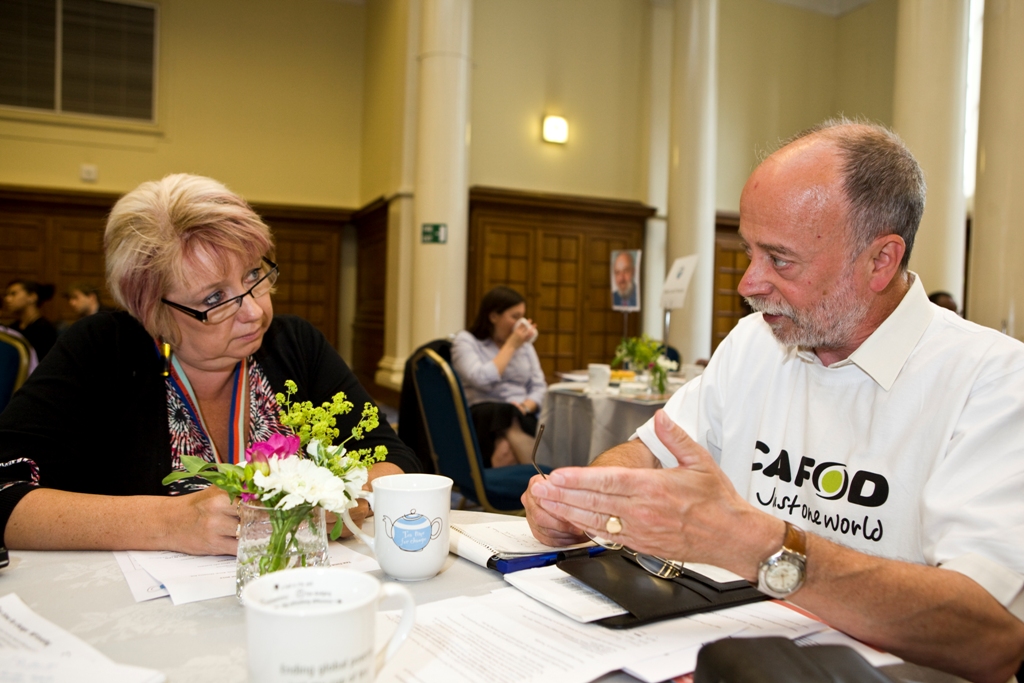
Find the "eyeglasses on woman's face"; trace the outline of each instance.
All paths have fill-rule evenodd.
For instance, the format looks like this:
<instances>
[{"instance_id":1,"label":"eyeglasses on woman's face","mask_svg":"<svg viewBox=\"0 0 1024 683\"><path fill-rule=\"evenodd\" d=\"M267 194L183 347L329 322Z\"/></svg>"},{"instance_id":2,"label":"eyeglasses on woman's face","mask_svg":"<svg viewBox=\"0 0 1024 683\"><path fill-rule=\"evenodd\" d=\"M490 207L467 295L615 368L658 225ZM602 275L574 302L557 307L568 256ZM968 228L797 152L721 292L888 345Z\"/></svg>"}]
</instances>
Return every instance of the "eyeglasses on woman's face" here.
<instances>
[{"instance_id":1,"label":"eyeglasses on woman's face","mask_svg":"<svg viewBox=\"0 0 1024 683\"><path fill-rule=\"evenodd\" d=\"M246 281L252 283L248 290L242 294L220 302L214 303L208 308L201 311L161 298L161 302L192 317L201 322L209 324L215 324L224 322L236 315L246 297L251 295L255 299L263 296L269 293L278 279L279 271L277 264L262 256L263 263L246 274Z\"/></svg>"}]
</instances>

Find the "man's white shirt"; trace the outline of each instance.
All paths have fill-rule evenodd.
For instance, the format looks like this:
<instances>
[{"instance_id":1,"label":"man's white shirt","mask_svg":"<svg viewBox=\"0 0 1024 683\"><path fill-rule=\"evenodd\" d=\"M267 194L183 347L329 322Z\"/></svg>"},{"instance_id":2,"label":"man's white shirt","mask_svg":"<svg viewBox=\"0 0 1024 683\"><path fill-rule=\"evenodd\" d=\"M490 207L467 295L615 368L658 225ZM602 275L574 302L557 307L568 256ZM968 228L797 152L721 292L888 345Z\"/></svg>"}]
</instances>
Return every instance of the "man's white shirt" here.
<instances>
[{"instance_id":1,"label":"man's white shirt","mask_svg":"<svg viewBox=\"0 0 1024 683\"><path fill-rule=\"evenodd\" d=\"M718 348L703 375L680 389L665 406L666 413L711 453L738 490L754 506L816 534L865 553L956 570L977 581L1020 618L1024 614L1024 344L931 304L917 276L896 311L848 358L826 368L812 351L780 345L759 313L744 318ZM666 467L675 467L677 462L656 437L652 419L636 433Z\"/></svg>"}]
</instances>

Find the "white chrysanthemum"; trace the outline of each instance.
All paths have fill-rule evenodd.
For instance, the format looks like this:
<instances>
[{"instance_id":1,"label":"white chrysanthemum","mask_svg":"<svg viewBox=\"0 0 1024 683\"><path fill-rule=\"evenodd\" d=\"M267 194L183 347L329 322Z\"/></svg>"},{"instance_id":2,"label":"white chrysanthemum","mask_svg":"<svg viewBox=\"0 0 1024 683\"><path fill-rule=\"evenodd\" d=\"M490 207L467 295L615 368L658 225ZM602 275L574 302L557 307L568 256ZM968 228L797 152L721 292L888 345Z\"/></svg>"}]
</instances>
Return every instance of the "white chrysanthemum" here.
<instances>
[{"instance_id":1,"label":"white chrysanthemum","mask_svg":"<svg viewBox=\"0 0 1024 683\"><path fill-rule=\"evenodd\" d=\"M345 494L350 485L337 477L330 470L319 466L309 460L297 457L280 459L272 457L269 461L271 474L265 475L260 472L254 474L253 481L263 492L261 498L264 502L283 492L285 496L276 504L278 509L287 510L304 503L320 506L327 510L339 513L353 506L355 501L348 498ZM366 475L364 469L359 489L365 482Z\"/></svg>"},{"instance_id":2,"label":"white chrysanthemum","mask_svg":"<svg viewBox=\"0 0 1024 683\"><path fill-rule=\"evenodd\" d=\"M674 371L678 369L678 363L675 361L669 359L663 355L658 357L657 362L658 366L664 370L669 371Z\"/></svg>"}]
</instances>

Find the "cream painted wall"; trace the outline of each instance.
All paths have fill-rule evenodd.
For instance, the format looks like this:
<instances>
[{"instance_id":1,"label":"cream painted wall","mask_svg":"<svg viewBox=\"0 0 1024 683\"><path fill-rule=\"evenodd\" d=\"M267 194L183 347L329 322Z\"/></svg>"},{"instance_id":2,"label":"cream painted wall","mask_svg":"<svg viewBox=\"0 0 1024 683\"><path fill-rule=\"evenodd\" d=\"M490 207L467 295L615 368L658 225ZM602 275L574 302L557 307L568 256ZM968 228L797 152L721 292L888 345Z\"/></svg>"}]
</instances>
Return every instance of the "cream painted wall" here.
<instances>
[{"instance_id":1,"label":"cream painted wall","mask_svg":"<svg viewBox=\"0 0 1024 683\"><path fill-rule=\"evenodd\" d=\"M644 33L649 11L644 0L475 0L472 42L470 184L634 200L644 198L641 105L644 78ZM543 143L539 133L544 113L564 115L569 121L569 139L566 145Z\"/></svg>"},{"instance_id":2,"label":"cream painted wall","mask_svg":"<svg viewBox=\"0 0 1024 683\"><path fill-rule=\"evenodd\" d=\"M844 113L850 116L863 115L882 123L891 124L895 51L896 0L876 0L838 18L760 0L720 0L718 156L716 199L718 210L738 212L740 191L760 157L786 138L833 115Z\"/></svg>"},{"instance_id":3,"label":"cream painted wall","mask_svg":"<svg viewBox=\"0 0 1024 683\"><path fill-rule=\"evenodd\" d=\"M359 200L365 6L328 0L250 0L243 4L229 0L166 0L161 5L158 112L157 126L109 126L98 129L96 119L23 115L0 108L0 184L123 192L143 181L178 171L202 173L219 179L250 200L258 202L353 207ZM99 183L85 184L78 179L79 164L86 162L98 165Z\"/></svg>"},{"instance_id":4,"label":"cream painted wall","mask_svg":"<svg viewBox=\"0 0 1024 683\"><path fill-rule=\"evenodd\" d=\"M828 116L835 100L838 21L828 16L760 0L721 0L719 21L718 158L716 205L718 210L738 211L740 193L747 178L758 162L759 154L775 146L778 142Z\"/></svg>"},{"instance_id":5,"label":"cream painted wall","mask_svg":"<svg viewBox=\"0 0 1024 683\"><path fill-rule=\"evenodd\" d=\"M405 135L407 96L406 89L409 24L409 0L371 0L367 5L366 31L365 88L363 95L363 148L366 152L361 161L360 205L365 205L381 196L388 196L399 190L402 184L403 143Z\"/></svg>"},{"instance_id":6,"label":"cream painted wall","mask_svg":"<svg viewBox=\"0 0 1024 683\"><path fill-rule=\"evenodd\" d=\"M885 125L892 125L895 64L897 0L876 0L842 16L838 21L838 54L835 111L850 117L861 116Z\"/></svg>"}]
</instances>

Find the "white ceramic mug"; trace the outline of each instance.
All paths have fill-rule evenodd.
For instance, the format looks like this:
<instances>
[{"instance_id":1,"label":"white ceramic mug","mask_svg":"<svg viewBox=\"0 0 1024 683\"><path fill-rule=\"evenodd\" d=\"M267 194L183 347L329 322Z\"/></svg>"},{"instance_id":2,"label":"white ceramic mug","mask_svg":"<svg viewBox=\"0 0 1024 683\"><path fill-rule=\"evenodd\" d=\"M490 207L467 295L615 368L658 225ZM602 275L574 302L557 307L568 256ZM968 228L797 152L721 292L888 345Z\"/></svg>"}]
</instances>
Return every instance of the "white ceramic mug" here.
<instances>
[{"instance_id":1,"label":"white ceramic mug","mask_svg":"<svg viewBox=\"0 0 1024 683\"><path fill-rule=\"evenodd\" d=\"M370 537L355 525L347 510L343 515L346 526L360 539L370 547L385 574L398 580L415 581L432 578L441 570L449 551L449 515L453 482L450 478L431 474L396 474L373 479L373 492L365 495L374 513L374 536Z\"/></svg>"},{"instance_id":2,"label":"white ceramic mug","mask_svg":"<svg viewBox=\"0 0 1024 683\"><path fill-rule=\"evenodd\" d=\"M609 387L611 372L611 367L607 364L600 364L592 363L588 365L588 391L591 393L606 393Z\"/></svg>"},{"instance_id":3,"label":"white ceramic mug","mask_svg":"<svg viewBox=\"0 0 1024 683\"><path fill-rule=\"evenodd\" d=\"M371 683L382 666L396 654L414 626L415 604L411 593L405 588L393 583L382 583L371 575L341 568L316 567L286 570L265 575L249 583L241 593L246 612L248 657L250 680L254 683L331 683L336 681ZM396 630L382 648L375 652L376 621L379 601L385 597L396 597L402 601L402 617Z\"/></svg>"}]
</instances>

